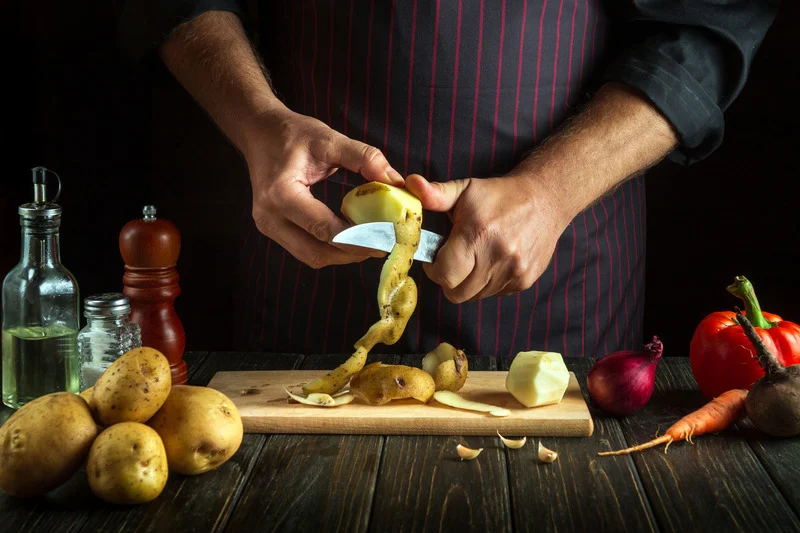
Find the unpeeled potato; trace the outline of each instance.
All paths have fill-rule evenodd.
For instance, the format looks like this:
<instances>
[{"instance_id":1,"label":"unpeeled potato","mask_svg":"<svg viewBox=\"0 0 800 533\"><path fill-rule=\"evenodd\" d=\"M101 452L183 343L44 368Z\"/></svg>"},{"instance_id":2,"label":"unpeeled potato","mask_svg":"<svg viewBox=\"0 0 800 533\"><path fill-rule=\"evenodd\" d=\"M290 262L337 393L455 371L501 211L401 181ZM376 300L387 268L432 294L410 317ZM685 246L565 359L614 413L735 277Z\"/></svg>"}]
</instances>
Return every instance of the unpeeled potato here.
<instances>
[{"instance_id":1,"label":"unpeeled potato","mask_svg":"<svg viewBox=\"0 0 800 533\"><path fill-rule=\"evenodd\" d=\"M93 388L92 400L99 422L107 426L125 421L144 422L151 418L163 404L169 394L171 386L171 377L169 363L165 356L153 348L141 347L125 353L110 365L98 379Z\"/></svg>"},{"instance_id":2,"label":"unpeeled potato","mask_svg":"<svg viewBox=\"0 0 800 533\"><path fill-rule=\"evenodd\" d=\"M60 392L40 397L22 406L0 429L0 490L12 496L29 497L44 494L65 482L78 470L85 459L97 434L97 429L88 405L80 396L66 392Z\"/></svg>"},{"instance_id":3,"label":"unpeeled potato","mask_svg":"<svg viewBox=\"0 0 800 533\"><path fill-rule=\"evenodd\" d=\"M138 422L123 422L105 429L97 438L91 447L86 468L88 482L91 490L98 497L108 502L120 504L137 504L153 500L164 490L168 477L168 468L166 452L159 436L152 428Z\"/></svg>"},{"instance_id":4,"label":"unpeeled potato","mask_svg":"<svg viewBox=\"0 0 800 533\"><path fill-rule=\"evenodd\" d=\"M434 379L427 373L421 369L402 365L385 365L379 361L367 366L351 380L350 391L355 397L373 405L381 405L396 399L414 398L424 403L428 403L435 391Z\"/></svg>"},{"instance_id":5,"label":"unpeeled potato","mask_svg":"<svg viewBox=\"0 0 800 533\"><path fill-rule=\"evenodd\" d=\"M222 393L211 388L183 385L175 385L165 403L149 422L162 438L166 450L170 468L179 473L189 475L199 474L217 468L233 456L241 444L243 436L243 425L238 410L230 399Z\"/></svg>"}]
</instances>

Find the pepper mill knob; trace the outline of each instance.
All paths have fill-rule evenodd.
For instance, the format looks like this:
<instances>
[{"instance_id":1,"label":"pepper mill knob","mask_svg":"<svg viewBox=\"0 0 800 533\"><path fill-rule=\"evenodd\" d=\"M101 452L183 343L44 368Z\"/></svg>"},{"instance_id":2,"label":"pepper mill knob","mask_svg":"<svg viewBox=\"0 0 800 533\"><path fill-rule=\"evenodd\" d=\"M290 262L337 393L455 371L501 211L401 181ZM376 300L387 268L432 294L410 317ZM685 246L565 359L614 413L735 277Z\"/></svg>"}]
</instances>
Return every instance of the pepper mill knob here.
<instances>
[{"instance_id":1,"label":"pepper mill knob","mask_svg":"<svg viewBox=\"0 0 800 533\"><path fill-rule=\"evenodd\" d=\"M174 301L180 293L179 278L176 267L180 251L180 234L176 226L168 220L156 218L156 210L153 205L143 207L143 218L130 221L122 229L119 236L119 249L125 264L125 273L123 277L123 293L129 297L131 305L130 319L140 325L143 346L155 348L165 355L170 363L173 384L187 383L186 365L183 359L185 344L185 331L174 307Z\"/></svg>"},{"instance_id":2,"label":"pepper mill knob","mask_svg":"<svg viewBox=\"0 0 800 533\"><path fill-rule=\"evenodd\" d=\"M179 230L173 223L167 220L156 218L156 206L148 205L143 207L143 218L128 222L122 229L119 239L120 252L126 265L138 268L167 267L176 265L180 250L181 243Z\"/></svg>"}]
</instances>

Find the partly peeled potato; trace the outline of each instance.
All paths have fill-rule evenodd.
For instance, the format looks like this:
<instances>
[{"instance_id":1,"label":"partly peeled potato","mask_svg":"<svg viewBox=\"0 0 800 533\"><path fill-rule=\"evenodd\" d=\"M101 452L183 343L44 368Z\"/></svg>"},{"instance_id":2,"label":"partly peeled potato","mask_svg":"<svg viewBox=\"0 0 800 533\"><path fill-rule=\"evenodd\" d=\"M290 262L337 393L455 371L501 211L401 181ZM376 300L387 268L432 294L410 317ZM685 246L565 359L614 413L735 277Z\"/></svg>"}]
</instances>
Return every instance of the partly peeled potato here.
<instances>
[{"instance_id":1,"label":"partly peeled potato","mask_svg":"<svg viewBox=\"0 0 800 533\"><path fill-rule=\"evenodd\" d=\"M420 200L404 189L378 182L369 182L353 189L344 197L341 206L342 214L351 222L355 224L374 222L396 222L404 219L406 212L421 214L422 208Z\"/></svg>"},{"instance_id":2,"label":"partly peeled potato","mask_svg":"<svg viewBox=\"0 0 800 533\"><path fill-rule=\"evenodd\" d=\"M423 370L409 366L399 365L385 365L379 361L367 366L353 378L350 384L350 391L355 397L372 405L381 405L396 399L414 398L424 403L428 403L435 391L435 386L433 378Z\"/></svg>"},{"instance_id":3,"label":"partly peeled potato","mask_svg":"<svg viewBox=\"0 0 800 533\"><path fill-rule=\"evenodd\" d=\"M434 378L435 386L435 391L450 391L455 392L460 390L465 384L468 374L468 364L466 355L462 350L458 350L448 343L443 342L430 352L423 358L422 365L423 370L429 374Z\"/></svg>"}]
</instances>

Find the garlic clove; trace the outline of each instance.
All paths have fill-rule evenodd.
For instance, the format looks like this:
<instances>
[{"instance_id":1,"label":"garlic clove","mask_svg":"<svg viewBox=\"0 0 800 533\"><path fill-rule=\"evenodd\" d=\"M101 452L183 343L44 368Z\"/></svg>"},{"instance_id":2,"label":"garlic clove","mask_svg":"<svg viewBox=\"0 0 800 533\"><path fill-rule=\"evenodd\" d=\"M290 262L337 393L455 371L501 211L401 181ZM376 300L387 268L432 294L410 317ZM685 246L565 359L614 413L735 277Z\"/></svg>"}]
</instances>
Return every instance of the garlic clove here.
<instances>
[{"instance_id":1,"label":"garlic clove","mask_svg":"<svg viewBox=\"0 0 800 533\"><path fill-rule=\"evenodd\" d=\"M548 449L543 446L540 440L538 447L538 457L541 462L546 463L552 463L557 459L558 455L556 452Z\"/></svg>"},{"instance_id":2,"label":"garlic clove","mask_svg":"<svg viewBox=\"0 0 800 533\"><path fill-rule=\"evenodd\" d=\"M329 395L324 393L313 393L305 397L293 394L284 388L285 392L289 395L290 398L299 403L307 405L328 407L337 405L336 400Z\"/></svg>"},{"instance_id":3,"label":"garlic clove","mask_svg":"<svg viewBox=\"0 0 800 533\"><path fill-rule=\"evenodd\" d=\"M526 441L526 436L518 440L510 439L503 437L498 430L497 434L498 436L506 447L512 449L517 449L521 448L525 445Z\"/></svg>"},{"instance_id":4,"label":"garlic clove","mask_svg":"<svg viewBox=\"0 0 800 533\"><path fill-rule=\"evenodd\" d=\"M457 448L457 452L460 457L462 461L466 459L467 460L472 460L478 457L478 455L483 451L483 447L476 450L466 447L458 443Z\"/></svg>"}]
</instances>

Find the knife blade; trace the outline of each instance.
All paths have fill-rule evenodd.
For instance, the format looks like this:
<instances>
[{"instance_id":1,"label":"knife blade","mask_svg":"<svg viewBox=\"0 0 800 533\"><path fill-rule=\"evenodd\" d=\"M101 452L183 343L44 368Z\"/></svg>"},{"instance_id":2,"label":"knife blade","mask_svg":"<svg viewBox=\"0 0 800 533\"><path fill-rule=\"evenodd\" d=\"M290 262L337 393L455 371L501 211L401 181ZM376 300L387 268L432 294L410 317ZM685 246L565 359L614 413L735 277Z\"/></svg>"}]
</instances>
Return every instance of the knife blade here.
<instances>
[{"instance_id":1,"label":"knife blade","mask_svg":"<svg viewBox=\"0 0 800 533\"><path fill-rule=\"evenodd\" d=\"M332 242L336 243L353 245L380 250L390 253L396 242L393 223L389 222L374 222L355 225L339 233L333 238ZM414 256L415 260L432 263L439 249L445 240L444 236L422 229L419 246Z\"/></svg>"}]
</instances>

